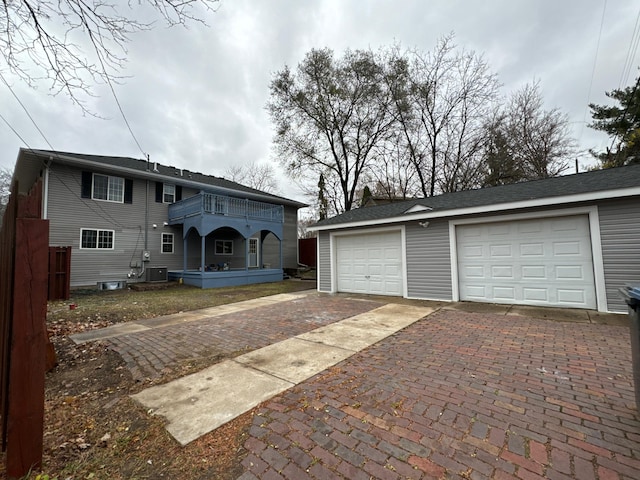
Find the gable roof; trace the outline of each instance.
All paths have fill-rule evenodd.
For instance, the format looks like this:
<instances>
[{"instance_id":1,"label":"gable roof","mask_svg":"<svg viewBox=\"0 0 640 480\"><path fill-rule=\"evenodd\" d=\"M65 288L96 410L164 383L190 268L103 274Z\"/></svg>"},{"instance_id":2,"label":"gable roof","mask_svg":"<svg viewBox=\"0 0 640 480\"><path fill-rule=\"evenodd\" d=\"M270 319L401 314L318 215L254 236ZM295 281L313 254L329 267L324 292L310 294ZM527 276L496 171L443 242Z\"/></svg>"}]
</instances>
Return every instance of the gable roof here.
<instances>
[{"instance_id":1,"label":"gable roof","mask_svg":"<svg viewBox=\"0 0 640 480\"><path fill-rule=\"evenodd\" d=\"M448 193L431 197L407 200L402 202L357 209L323 220L310 227L309 230L327 230L337 227L341 228L399 222L407 220L433 218L541 206L562 204L582 201L640 195L640 165L627 166L506 185Z\"/></svg>"},{"instance_id":2,"label":"gable roof","mask_svg":"<svg viewBox=\"0 0 640 480\"><path fill-rule=\"evenodd\" d=\"M219 177L204 174L144 160L127 157L92 155L75 153L21 148L18 159L22 157L35 159L40 162L50 160L65 164L69 164L86 168L100 168L104 170L118 171L124 174L196 188L211 191L216 191L224 194L244 197L293 206L299 208L306 207L306 204L262 191ZM17 163L16 168L20 167Z\"/></svg>"}]
</instances>

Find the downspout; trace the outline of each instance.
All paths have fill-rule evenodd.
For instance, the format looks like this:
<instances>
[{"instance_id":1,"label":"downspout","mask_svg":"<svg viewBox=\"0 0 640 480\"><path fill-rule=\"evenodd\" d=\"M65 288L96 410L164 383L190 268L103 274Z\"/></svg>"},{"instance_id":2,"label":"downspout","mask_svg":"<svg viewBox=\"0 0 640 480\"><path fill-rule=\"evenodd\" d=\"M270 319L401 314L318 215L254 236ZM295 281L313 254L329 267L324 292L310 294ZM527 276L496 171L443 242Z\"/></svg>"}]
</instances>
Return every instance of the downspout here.
<instances>
[{"instance_id":1,"label":"downspout","mask_svg":"<svg viewBox=\"0 0 640 480\"><path fill-rule=\"evenodd\" d=\"M44 184L43 189L42 212L42 219L48 219L48 201L49 183L50 167L52 159L51 155L46 163L45 161L44 177L43 182Z\"/></svg>"}]
</instances>

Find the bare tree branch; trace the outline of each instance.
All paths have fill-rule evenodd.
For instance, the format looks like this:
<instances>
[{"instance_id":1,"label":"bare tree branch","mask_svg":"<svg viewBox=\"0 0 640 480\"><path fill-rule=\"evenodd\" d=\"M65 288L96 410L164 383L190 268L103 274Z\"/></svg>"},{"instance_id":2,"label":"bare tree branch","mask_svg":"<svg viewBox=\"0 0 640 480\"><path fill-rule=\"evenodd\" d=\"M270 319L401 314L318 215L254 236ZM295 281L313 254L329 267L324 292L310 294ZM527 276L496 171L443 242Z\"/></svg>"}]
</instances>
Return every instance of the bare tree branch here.
<instances>
[{"instance_id":1,"label":"bare tree branch","mask_svg":"<svg viewBox=\"0 0 640 480\"><path fill-rule=\"evenodd\" d=\"M8 69L32 87L41 80L47 81L53 94L65 93L74 103L87 112L85 98L92 95L92 87L96 84L117 81L126 61L126 45L134 33L152 28L155 23L136 18L139 10L146 4L151 6L168 25L185 25L190 22L205 22L195 13L200 6L211 11L219 0L148 0L144 3L135 4L104 0L4 0L0 5L0 49Z\"/></svg>"}]
</instances>

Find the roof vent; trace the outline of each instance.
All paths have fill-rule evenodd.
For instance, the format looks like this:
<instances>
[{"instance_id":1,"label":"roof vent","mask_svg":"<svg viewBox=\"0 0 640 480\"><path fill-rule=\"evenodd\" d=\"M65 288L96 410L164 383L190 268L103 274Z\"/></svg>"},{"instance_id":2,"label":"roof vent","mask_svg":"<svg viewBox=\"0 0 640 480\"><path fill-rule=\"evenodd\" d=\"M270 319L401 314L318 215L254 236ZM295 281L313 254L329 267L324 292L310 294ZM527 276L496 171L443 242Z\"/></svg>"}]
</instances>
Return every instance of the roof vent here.
<instances>
[{"instance_id":1,"label":"roof vent","mask_svg":"<svg viewBox=\"0 0 640 480\"><path fill-rule=\"evenodd\" d=\"M158 163L156 162L154 162L154 166L153 171L155 172L159 172L158 167Z\"/></svg>"}]
</instances>

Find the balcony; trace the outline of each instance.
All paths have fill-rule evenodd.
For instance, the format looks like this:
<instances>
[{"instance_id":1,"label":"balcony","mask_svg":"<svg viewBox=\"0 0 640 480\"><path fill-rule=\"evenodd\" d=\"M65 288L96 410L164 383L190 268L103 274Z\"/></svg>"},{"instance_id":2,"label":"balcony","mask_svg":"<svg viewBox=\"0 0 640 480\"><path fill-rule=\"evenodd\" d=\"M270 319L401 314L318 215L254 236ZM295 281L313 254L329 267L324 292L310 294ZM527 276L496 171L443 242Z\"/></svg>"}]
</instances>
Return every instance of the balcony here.
<instances>
[{"instance_id":1,"label":"balcony","mask_svg":"<svg viewBox=\"0 0 640 480\"><path fill-rule=\"evenodd\" d=\"M169 205L168 210L168 221L170 225L176 225L183 224L186 229L193 227L197 228L201 235L205 236L212 231L223 226L231 227L246 235L248 229L252 233L259 230L266 230L273 231L280 239L284 220L284 206L257 201L207 193L201 193Z\"/></svg>"}]
</instances>

